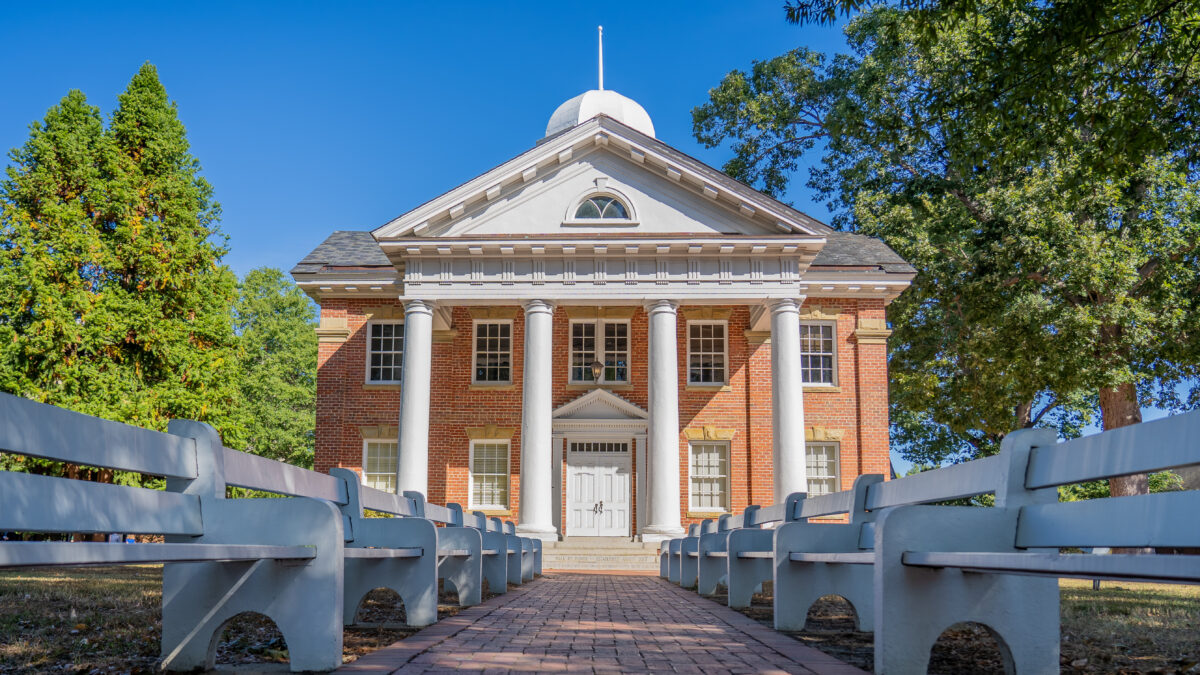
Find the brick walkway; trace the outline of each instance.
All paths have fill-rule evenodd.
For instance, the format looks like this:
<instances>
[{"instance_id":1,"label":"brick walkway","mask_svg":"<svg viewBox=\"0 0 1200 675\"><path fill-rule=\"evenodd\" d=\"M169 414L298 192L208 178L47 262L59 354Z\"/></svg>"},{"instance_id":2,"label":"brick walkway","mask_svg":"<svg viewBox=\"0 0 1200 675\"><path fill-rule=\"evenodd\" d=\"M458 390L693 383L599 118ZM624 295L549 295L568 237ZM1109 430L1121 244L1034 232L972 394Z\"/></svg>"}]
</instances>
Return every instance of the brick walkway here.
<instances>
[{"instance_id":1,"label":"brick walkway","mask_svg":"<svg viewBox=\"0 0 1200 675\"><path fill-rule=\"evenodd\" d=\"M824 673L840 675L863 672L772 630L736 612L674 586L656 576L549 572L542 578L443 621L343 668L338 672L405 673L462 672L561 672L606 673L671 672L704 673Z\"/></svg>"}]
</instances>

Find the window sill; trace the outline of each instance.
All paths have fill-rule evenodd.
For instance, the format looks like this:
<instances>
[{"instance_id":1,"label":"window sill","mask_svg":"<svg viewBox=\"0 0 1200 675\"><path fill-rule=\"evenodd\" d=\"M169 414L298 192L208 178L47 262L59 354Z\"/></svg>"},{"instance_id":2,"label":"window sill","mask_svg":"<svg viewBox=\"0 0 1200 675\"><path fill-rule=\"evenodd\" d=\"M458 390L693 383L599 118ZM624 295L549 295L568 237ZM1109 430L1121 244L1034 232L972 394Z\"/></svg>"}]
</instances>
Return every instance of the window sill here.
<instances>
[{"instance_id":1,"label":"window sill","mask_svg":"<svg viewBox=\"0 0 1200 675\"><path fill-rule=\"evenodd\" d=\"M825 385L804 385L802 388L803 393L841 393L843 389L839 386Z\"/></svg>"},{"instance_id":2,"label":"window sill","mask_svg":"<svg viewBox=\"0 0 1200 675\"><path fill-rule=\"evenodd\" d=\"M733 391L731 385L727 384L702 384L688 383L685 388L686 391L719 392Z\"/></svg>"},{"instance_id":3,"label":"window sill","mask_svg":"<svg viewBox=\"0 0 1200 675\"><path fill-rule=\"evenodd\" d=\"M514 390L517 386L513 383L510 382L506 383L472 383L468 386L470 391L505 391Z\"/></svg>"},{"instance_id":4,"label":"window sill","mask_svg":"<svg viewBox=\"0 0 1200 675\"><path fill-rule=\"evenodd\" d=\"M401 388L401 383L380 383L368 382L363 384L363 390L372 391L399 391Z\"/></svg>"},{"instance_id":5,"label":"window sill","mask_svg":"<svg viewBox=\"0 0 1200 675\"><path fill-rule=\"evenodd\" d=\"M604 389L612 391L633 391L633 385L629 383L612 384L598 383L600 384L582 383L569 383L564 387L568 391L584 391L596 389Z\"/></svg>"},{"instance_id":6,"label":"window sill","mask_svg":"<svg viewBox=\"0 0 1200 675\"><path fill-rule=\"evenodd\" d=\"M630 219L608 218L595 218L593 219L570 219L562 221L562 225L568 227L637 227L641 222Z\"/></svg>"},{"instance_id":7,"label":"window sill","mask_svg":"<svg viewBox=\"0 0 1200 675\"><path fill-rule=\"evenodd\" d=\"M720 512L698 512L688 511L685 515L686 518L697 519L718 519L724 515L730 515L729 512L724 511Z\"/></svg>"},{"instance_id":8,"label":"window sill","mask_svg":"<svg viewBox=\"0 0 1200 675\"><path fill-rule=\"evenodd\" d=\"M467 511L468 514L474 513L476 510L488 517L510 517L512 514L511 510L506 508L501 509L491 508L487 508L469 507Z\"/></svg>"}]
</instances>

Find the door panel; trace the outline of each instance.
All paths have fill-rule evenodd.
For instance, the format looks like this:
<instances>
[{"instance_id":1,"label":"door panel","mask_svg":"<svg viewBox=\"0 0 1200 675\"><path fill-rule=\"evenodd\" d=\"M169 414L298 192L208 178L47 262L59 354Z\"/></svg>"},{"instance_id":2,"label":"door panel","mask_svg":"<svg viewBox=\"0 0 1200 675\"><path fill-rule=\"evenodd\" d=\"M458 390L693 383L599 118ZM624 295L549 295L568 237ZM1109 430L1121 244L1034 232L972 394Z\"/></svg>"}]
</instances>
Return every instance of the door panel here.
<instances>
[{"instance_id":1,"label":"door panel","mask_svg":"<svg viewBox=\"0 0 1200 675\"><path fill-rule=\"evenodd\" d=\"M579 449L568 453L568 527L566 532L567 536L629 536L631 518L630 489L631 462L628 443L571 443L572 450ZM603 452L594 450L603 447Z\"/></svg>"}]
</instances>

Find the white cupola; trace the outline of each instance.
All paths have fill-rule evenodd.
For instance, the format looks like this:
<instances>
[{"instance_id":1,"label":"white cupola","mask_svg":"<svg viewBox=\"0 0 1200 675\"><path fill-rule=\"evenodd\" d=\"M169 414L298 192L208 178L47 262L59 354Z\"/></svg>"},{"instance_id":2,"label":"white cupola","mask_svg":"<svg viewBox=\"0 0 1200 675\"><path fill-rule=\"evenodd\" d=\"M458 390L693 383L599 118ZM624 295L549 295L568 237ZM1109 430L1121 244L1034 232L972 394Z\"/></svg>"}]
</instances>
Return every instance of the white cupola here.
<instances>
[{"instance_id":1,"label":"white cupola","mask_svg":"<svg viewBox=\"0 0 1200 675\"><path fill-rule=\"evenodd\" d=\"M545 135L547 137L580 124L599 115L605 115L651 137L655 137L654 126L648 114L642 106L635 101L614 91L604 90L602 26L599 28L598 88L583 93L566 101L557 108L548 122Z\"/></svg>"}]
</instances>

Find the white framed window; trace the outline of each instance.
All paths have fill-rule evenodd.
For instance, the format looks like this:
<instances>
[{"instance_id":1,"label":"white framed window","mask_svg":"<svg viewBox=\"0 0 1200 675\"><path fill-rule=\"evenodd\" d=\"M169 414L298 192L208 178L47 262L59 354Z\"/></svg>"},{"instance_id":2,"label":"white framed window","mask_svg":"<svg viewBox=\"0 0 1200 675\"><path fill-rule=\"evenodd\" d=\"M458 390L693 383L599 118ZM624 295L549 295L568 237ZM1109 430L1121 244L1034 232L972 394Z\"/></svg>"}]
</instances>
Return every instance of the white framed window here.
<instances>
[{"instance_id":1,"label":"white framed window","mask_svg":"<svg viewBox=\"0 0 1200 675\"><path fill-rule=\"evenodd\" d=\"M809 497L840 491L840 448L838 442L808 442L806 446L807 488Z\"/></svg>"},{"instance_id":2,"label":"white framed window","mask_svg":"<svg viewBox=\"0 0 1200 675\"><path fill-rule=\"evenodd\" d=\"M469 469L469 480L470 484L469 507L477 509L507 509L509 504L509 461L510 445L508 440L472 440L470 446Z\"/></svg>"},{"instance_id":3,"label":"white framed window","mask_svg":"<svg viewBox=\"0 0 1200 675\"><path fill-rule=\"evenodd\" d=\"M362 483L367 486L388 492L395 492L398 466L398 444L396 440L368 439L363 442Z\"/></svg>"},{"instance_id":4,"label":"white framed window","mask_svg":"<svg viewBox=\"0 0 1200 675\"><path fill-rule=\"evenodd\" d=\"M629 220L628 210L623 202L615 197L610 195L597 194L584 199L576 209L574 216L576 220L604 219Z\"/></svg>"},{"instance_id":5,"label":"white framed window","mask_svg":"<svg viewBox=\"0 0 1200 675\"><path fill-rule=\"evenodd\" d=\"M836 324L832 322L803 322L800 326L801 374L802 383L806 385L824 386L837 386Z\"/></svg>"},{"instance_id":6,"label":"white framed window","mask_svg":"<svg viewBox=\"0 0 1200 675\"><path fill-rule=\"evenodd\" d=\"M366 382L371 383L400 383L402 378L401 374L403 362L404 326L403 321L370 321L367 325L367 345Z\"/></svg>"},{"instance_id":7,"label":"white framed window","mask_svg":"<svg viewBox=\"0 0 1200 675\"><path fill-rule=\"evenodd\" d=\"M473 383L490 384L508 384L512 382L512 321L485 321L479 320L474 322L473 366Z\"/></svg>"},{"instance_id":8,"label":"white framed window","mask_svg":"<svg viewBox=\"0 0 1200 675\"><path fill-rule=\"evenodd\" d=\"M687 322L688 338L687 356L688 360L688 384L725 384L727 380L727 321L696 320Z\"/></svg>"},{"instance_id":9,"label":"white framed window","mask_svg":"<svg viewBox=\"0 0 1200 675\"><path fill-rule=\"evenodd\" d=\"M689 509L694 511L711 512L728 512L730 507L729 500L729 444L725 442L694 442L689 444Z\"/></svg>"},{"instance_id":10,"label":"white framed window","mask_svg":"<svg viewBox=\"0 0 1200 675\"><path fill-rule=\"evenodd\" d=\"M570 350L569 383L590 384L594 382L590 365L596 360L605 365L598 382L604 384L624 384L630 382L630 322L626 320L579 320L570 322Z\"/></svg>"}]
</instances>

